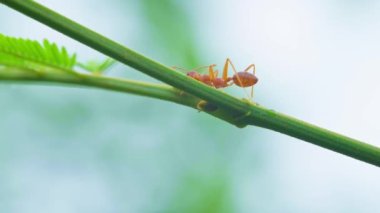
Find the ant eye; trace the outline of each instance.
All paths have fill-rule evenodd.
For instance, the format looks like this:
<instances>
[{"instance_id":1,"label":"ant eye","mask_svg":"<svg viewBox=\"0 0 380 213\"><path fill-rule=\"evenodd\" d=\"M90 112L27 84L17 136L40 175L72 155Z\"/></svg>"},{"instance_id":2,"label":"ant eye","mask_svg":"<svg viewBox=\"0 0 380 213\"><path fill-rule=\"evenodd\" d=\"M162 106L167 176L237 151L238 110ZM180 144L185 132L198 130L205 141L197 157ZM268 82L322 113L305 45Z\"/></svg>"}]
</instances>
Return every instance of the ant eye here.
<instances>
[{"instance_id":1,"label":"ant eye","mask_svg":"<svg viewBox=\"0 0 380 213\"><path fill-rule=\"evenodd\" d=\"M187 76L197 80L200 80L201 77L199 73L195 72L191 71L193 72L189 72L186 74Z\"/></svg>"},{"instance_id":2,"label":"ant eye","mask_svg":"<svg viewBox=\"0 0 380 213\"><path fill-rule=\"evenodd\" d=\"M187 76L194 77L196 74L196 72L189 72L188 71Z\"/></svg>"}]
</instances>

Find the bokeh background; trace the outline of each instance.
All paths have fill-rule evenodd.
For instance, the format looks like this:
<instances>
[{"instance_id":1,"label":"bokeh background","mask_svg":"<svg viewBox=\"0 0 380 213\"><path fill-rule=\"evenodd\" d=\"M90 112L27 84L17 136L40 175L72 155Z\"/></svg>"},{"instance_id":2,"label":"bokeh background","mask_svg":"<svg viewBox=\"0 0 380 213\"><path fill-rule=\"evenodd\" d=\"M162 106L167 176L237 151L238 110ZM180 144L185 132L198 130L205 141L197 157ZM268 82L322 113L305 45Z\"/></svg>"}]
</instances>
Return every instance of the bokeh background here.
<instances>
[{"instance_id":1,"label":"bokeh background","mask_svg":"<svg viewBox=\"0 0 380 213\"><path fill-rule=\"evenodd\" d=\"M290 137L255 127L240 129L197 111L167 102L103 90L57 86L0 82L0 212L224 212L379 212L380 170L376 167ZM251 1L245 0L211 1L137 0L68 0L64 1L38 0L43 4L133 49L165 64L191 68L216 62L220 67L229 56L240 70L255 62L260 81L256 88L255 100L265 106L355 138L380 146L380 86L379 82L380 34L380 2L373 0L353 1L331 0L314 1L286 0ZM7 35L41 40L47 38L77 53L81 61L103 60L105 56L2 5L0 9L0 32ZM119 63L110 71L110 75L153 82L157 81ZM244 98L244 94L239 88L228 92Z\"/></svg>"}]
</instances>

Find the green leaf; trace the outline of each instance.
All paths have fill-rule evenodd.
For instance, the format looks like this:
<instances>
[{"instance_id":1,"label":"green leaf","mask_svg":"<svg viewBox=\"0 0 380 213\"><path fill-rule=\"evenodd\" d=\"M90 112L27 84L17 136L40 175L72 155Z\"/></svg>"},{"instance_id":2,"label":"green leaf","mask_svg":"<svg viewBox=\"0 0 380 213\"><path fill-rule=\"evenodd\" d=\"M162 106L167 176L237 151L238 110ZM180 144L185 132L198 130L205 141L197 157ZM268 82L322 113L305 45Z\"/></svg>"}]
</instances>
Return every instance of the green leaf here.
<instances>
[{"instance_id":1,"label":"green leaf","mask_svg":"<svg viewBox=\"0 0 380 213\"><path fill-rule=\"evenodd\" d=\"M89 61L85 63L79 63L78 61L77 65L82 68L90 72L99 74L103 73L107 70L113 65L114 65L116 61L110 58L108 58L103 61L104 62L90 61Z\"/></svg>"},{"instance_id":2,"label":"green leaf","mask_svg":"<svg viewBox=\"0 0 380 213\"><path fill-rule=\"evenodd\" d=\"M17 38L6 36L0 33L0 62L2 65L15 66L20 66L23 68L30 68L31 65L38 66L44 66L66 70L72 69L76 62L76 58L75 54L71 55L67 52L65 48L59 48L55 43L49 42L46 38L41 45L39 42L27 39Z\"/></svg>"}]
</instances>

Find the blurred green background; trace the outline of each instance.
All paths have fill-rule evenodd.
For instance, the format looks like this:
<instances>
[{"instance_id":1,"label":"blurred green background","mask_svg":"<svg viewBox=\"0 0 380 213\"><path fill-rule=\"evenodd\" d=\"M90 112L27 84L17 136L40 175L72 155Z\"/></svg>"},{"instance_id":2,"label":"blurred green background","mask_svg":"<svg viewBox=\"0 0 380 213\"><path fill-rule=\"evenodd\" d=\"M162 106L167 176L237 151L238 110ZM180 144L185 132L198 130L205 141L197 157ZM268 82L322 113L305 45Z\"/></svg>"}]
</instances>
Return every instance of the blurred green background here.
<instances>
[{"instance_id":1,"label":"blurred green background","mask_svg":"<svg viewBox=\"0 0 380 213\"><path fill-rule=\"evenodd\" d=\"M175 104L114 92L84 88L0 82L0 212L375 212L380 211L378 199L380 171L375 167L283 135L253 127L239 129L207 115ZM379 76L380 37L379 18L380 4L376 1L302 1L298 0L238 1L111 0L107 1L74 0L64 1L39 0L39 2L133 49L167 65L191 68L216 63L221 67L228 56L241 69L255 62L260 81L256 88L256 101L263 105L325 127L380 146L380 128L376 119L380 117ZM0 11L0 32L7 35L40 40L46 38L65 46L72 52L77 52L81 61L96 59L103 60L104 56L2 5ZM119 63L108 74L153 82L157 81ZM244 93L240 88L227 90L234 95L244 97Z\"/></svg>"}]
</instances>

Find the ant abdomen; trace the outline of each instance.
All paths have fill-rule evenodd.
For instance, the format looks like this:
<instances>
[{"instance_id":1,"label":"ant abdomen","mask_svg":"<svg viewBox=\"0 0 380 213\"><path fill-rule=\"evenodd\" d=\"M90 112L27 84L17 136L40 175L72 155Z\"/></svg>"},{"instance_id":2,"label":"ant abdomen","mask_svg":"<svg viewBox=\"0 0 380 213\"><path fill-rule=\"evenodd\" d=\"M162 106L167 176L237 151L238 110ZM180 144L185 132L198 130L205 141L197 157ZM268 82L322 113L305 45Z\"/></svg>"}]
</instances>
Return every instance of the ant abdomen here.
<instances>
[{"instance_id":1,"label":"ant abdomen","mask_svg":"<svg viewBox=\"0 0 380 213\"><path fill-rule=\"evenodd\" d=\"M258 82L258 78L254 75L250 73L246 72L237 72L232 78L234 84L240 87L249 87L254 85Z\"/></svg>"}]
</instances>

